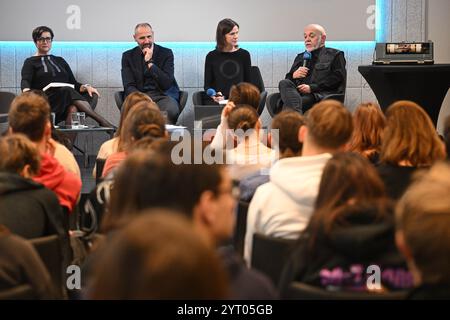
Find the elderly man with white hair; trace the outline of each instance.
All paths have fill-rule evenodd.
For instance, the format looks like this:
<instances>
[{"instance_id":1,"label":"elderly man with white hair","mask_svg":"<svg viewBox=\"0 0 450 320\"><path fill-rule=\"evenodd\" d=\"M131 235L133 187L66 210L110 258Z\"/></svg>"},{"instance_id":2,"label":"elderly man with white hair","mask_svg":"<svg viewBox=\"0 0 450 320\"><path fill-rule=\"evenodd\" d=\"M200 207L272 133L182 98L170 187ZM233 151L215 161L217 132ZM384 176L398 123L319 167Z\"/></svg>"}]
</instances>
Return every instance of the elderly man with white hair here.
<instances>
[{"instance_id":1,"label":"elderly man with white hair","mask_svg":"<svg viewBox=\"0 0 450 320\"><path fill-rule=\"evenodd\" d=\"M317 24L309 24L304 29L304 35L305 51L297 55L290 70L286 75L285 79L280 81L279 88L283 105L287 108L291 108L301 113L305 113L309 109L326 95L345 92L346 71L345 67L346 63L344 56L344 52L336 49L325 47L326 33L325 29L321 26Z\"/></svg>"}]
</instances>

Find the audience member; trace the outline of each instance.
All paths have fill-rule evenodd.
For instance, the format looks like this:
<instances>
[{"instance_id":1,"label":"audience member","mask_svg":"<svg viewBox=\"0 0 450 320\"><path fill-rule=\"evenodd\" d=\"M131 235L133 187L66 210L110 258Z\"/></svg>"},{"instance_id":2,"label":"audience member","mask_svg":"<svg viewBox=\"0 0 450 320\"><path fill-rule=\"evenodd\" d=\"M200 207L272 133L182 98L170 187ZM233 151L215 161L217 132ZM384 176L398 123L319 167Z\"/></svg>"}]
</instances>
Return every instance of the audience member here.
<instances>
[{"instance_id":1,"label":"audience member","mask_svg":"<svg viewBox=\"0 0 450 320\"><path fill-rule=\"evenodd\" d=\"M115 137L103 143L100 148L97 155L97 159L106 159L112 154L117 152L121 133L125 118L127 117L129 112L133 106L142 101L146 101L151 102L151 98L147 95L141 92L135 91L128 95L124 101L121 110L121 114L120 118L119 125L115 134ZM93 176L96 177L96 166L94 166L93 172Z\"/></svg>"},{"instance_id":2,"label":"audience member","mask_svg":"<svg viewBox=\"0 0 450 320\"><path fill-rule=\"evenodd\" d=\"M183 164L175 165L170 159L171 154L164 155L146 151L135 151L118 170L112 191L109 209L103 220L103 230L109 233L122 228L141 210L149 208L166 208L182 212L193 222L194 230L213 246L217 246L220 257L230 279L231 297L235 299L271 299L277 296L269 280L256 272L248 270L230 247L220 247L229 240L232 234L234 226L234 211L235 203L232 184L225 167L220 165L192 164ZM172 200L176 194L177 201ZM189 183L189 188L184 187Z\"/></svg>"},{"instance_id":3,"label":"audience member","mask_svg":"<svg viewBox=\"0 0 450 320\"><path fill-rule=\"evenodd\" d=\"M272 121L270 137L272 147L278 148L280 159L299 156L301 155L302 145L298 138L300 127L305 124L304 117L298 113L293 111L283 111L274 117ZM250 202L257 188L261 185L269 181L269 173L259 171L248 176L241 180L239 185L240 191L240 201Z\"/></svg>"},{"instance_id":4,"label":"audience member","mask_svg":"<svg viewBox=\"0 0 450 320\"><path fill-rule=\"evenodd\" d=\"M281 159L274 164L270 171L270 182L262 185L258 188L250 204L248 212L244 251L244 259L250 264L254 233L260 233L270 236L296 240L309 221L317 194L323 169L327 161L331 158L333 153L344 149L352 133L353 126L351 114L340 102L333 100L325 100L315 105L306 115L306 124L299 129L299 141L303 143L302 156Z\"/></svg>"},{"instance_id":5,"label":"audience member","mask_svg":"<svg viewBox=\"0 0 450 320\"><path fill-rule=\"evenodd\" d=\"M382 140L383 133L386 123L385 117L379 106L373 103L361 103L356 109L353 114L353 118L354 130L350 142L350 146L349 150L355 152L359 153L368 159L374 164L378 164Z\"/></svg>"},{"instance_id":6,"label":"audience member","mask_svg":"<svg viewBox=\"0 0 450 320\"><path fill-rule=\"evenodd\" d=\"M51 299L56 298L55 289L52 285L50 276L45 266L37 253L30 243L19 237L10 233L6 227L0 225L0 291L11 289L18 286L29 284L32 288L36 299Z\"/></svg>"},{"instance_id":7,"label":"audience member","mask_svg":"<svg viewBox=\"0 0 450 320\"><path fill-rule=\"evenodd\" d=\"M81 179L73 173L68 171L54 158L55 147L50 142L51 136L50 107L47 101L42 97L33 93L24 93L13 100L9 114L9 120L10 132L15 133L24 133L37 147L41 157L41 166L39 172L33 178L34 181L41 183L49 189L55 192L62 207L70 213L76 204L81 190Z\"/></svg>"},{"instance_id":8,"label":"audience member","mask_svg":"<svg viewBox=\"0 0 450 320\"><path fill-rule=\"evenodd\" d=\"M332 290L345 290L368 291L373 290L368 284L368 266L375 265L380 268L381 285L384 290L400 290L412 287L412 278L407 269L405 261L396 248L395 243L394 207L386 196L384 186L375 169L368 160L356 153L337 153L329 160L324 169L315 206L315 210L306 228L301 234L290 258L285 266L280 284L283 290L287 289L291 282L296 281Z\"/></svg>"},{"instance_id":9,"label":"audience member","mask_svg":"<svg viewBox=\"0 0 450 320\"><path fill-rule=\"evenodd\" d=\"M31 178L40 171L40 158L39 153L35 145L27 138L20 134L12 134L0 139L0 223L6 226L9 230L18 235L28 239L40 237L53 234L58 234L62 240L68 243L68 228L64 225L62 209L55 194L39 183L34 182Z\"/></svg>"},{"instance_id":10,"label":"audience member","mask_svg":"<svg viewBox=\"0 0 450 320\"><path fill-rule=\"evenodd\" d=\"M142 101L133 106L133 107L124 121L123 127L120 134L118 144L118 151L107 158L103 170L102 177L106 176L126 158L128 154L132 149L134 143L145 137L159 138L168 136L168 134L165 128L165 120L157 107L156 103L147 101Z\"/></svg>"},{"instance_id":11,"label":"audience member","mask_svg":"<svg viewBox=\"0 0 450 320\"><path fill-rule=\"evenodd\" d=\"M227 119L228 127L232 130L237 141L237 145L235 148L226 150L226 161L229 166L231 176L233 180L237 181L261 169L270 167L275 158L275 152L260 141L261 139L261 124L256 110L249 105L238 105L238 107L232 109Z\"/></svg>"},{"instance_id":12,"label":"audience member","mask_svg":"<svg viewBox=\"0 0 450 320\"><path fill-rule=\"evenodd\" d=\"M94 270L88 297L94 299L223 299L228 298L228 288L226 274L217 256L212 249L193 229L192 224L180 214L162 209L137 213L137 217L115 235L105 248L100 260Z\"/></svg>"},{"instance_id":13,"label":"audience member","mask_svg":"<svg viewBox=\"0 0 450 320\"><path fill-rule=\"evenodd\" d=\"M418 105L411 101L397 101L388 108L386 112L386 126L383 137L380 158L380 164L377 168L380 175L385 184L388 196L394 199L399 199L409 185L412 177L413 173L420 169L428 169L434 162L445 158L445 149L444 145L438 136L431 120L425 111Z\"/></svg>"},{"instance_id":14,"label":"audience member","mask_svg":"<svg viewBox=\"0 0 450 320\"><path fill-rule=\"evenodd\" d=\"M245 82L240 83L232 86L230 90L230 96L227 103L221 112L220 123L217 128L216 133L211 143L211 148L217 150L221 150L227 147L227 141L234 141L234 135L229 131L228 120L229 115L232 110L238 105L249 105L257 110L259 104L260 98L260 93L257 87L249 83Z\"/></svg>"},{"instance_id":15,"label":"audience member","mask_svg":"<svg viewBox=\"0 0 450 320\"><path fill-rule=\"evenodd\" d=\"M407 260L409 268L413 275L416 289L411 292L409 299L450 299L450 263L449 259L450 253L450 166L446 163L440 163L435 165L419 179L412 184L399 201L396 210L397 231L396 236L397 245Z\"/></svg>"}]
</instances>

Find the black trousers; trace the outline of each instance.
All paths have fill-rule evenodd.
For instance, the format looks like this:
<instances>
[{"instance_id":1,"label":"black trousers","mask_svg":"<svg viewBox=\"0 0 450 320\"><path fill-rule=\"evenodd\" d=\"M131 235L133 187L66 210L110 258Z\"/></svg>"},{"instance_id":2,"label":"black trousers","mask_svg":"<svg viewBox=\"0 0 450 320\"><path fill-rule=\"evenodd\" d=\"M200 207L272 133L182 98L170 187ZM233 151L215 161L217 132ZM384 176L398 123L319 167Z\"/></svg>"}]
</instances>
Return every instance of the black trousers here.
<instances>
[{"instance_id":1,"label":"black trousers","mask_svg":"<svg viewBox=\"0 0 450 320\"><path fill-rule=\"evenodd\" d=\"M169 123L174 124L176 123L179 113L179 105L177 101L171 97L163 94L159 92L149 91L151 92L145 92L146 94L152 98L152 99L158 106L161 111L165 111L167 112L168 120Z\"/></svg>"},{"instance_id":2,"label":"black trousers","mask_svg":"<svg viewBox=\"0 0 450 320\"><path fill-rule=\"evenodd\" d=\"M287 79L284 79L279 82L279 89L282 101L283 101L283 109L290 108L295 110L302 114L311 109L313 105L317 102L313 94L301 94L298 90L296 86L292 81Z\"/></svg>"}]
</instances>

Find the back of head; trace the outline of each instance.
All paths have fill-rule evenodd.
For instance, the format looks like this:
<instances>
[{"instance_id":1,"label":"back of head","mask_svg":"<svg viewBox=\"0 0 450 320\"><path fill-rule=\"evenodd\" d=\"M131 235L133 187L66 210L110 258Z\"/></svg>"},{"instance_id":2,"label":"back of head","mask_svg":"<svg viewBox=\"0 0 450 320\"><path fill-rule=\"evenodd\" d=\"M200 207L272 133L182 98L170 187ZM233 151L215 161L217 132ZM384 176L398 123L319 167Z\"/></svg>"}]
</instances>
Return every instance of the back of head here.
<instances>
[{"instance_id":1,"label":"back of head","mask_svg":"<svg viewBox=\"0 0 450 320\"><path fill-rule=\"evenodd\" d=\"M118 147L120 151L130 150L133 143L145 137L159 138L164 137L166 132L165 127L165 120L156 104L153 102L145 101L141 101L134 106L126 118L123 126Z\"/></svg>"},{"instance_id":2,"label":"back of head","mask_svg":"<svg viewBox=\"0 0 450 320\"><path fill-rule=\"evenodd\" d=\"M278 144L279 149L283 157L297 156L301 154L302 144L299 140L299 133L300 127L304 125L305 121L304 117L297 112L293 111L282 111L274 117L271 124L272 134L272 143ZM277 130L277 134L274 136L274 130ZM274 138L278 135L278 139Z\"/></svg>"},{"instance_id":3,"label":"back of head","mask_svg":"<svg viewBox=\"0 0 450 320\"><path fill-rule=\"evenodd\" d=\"M119 125L118 129L116 133L116 136L120 136L120 134L124 121L132 107L136 105L138 103L142 101L146 101L151 102L152 100L149 96L144 93L137 91L129 94L124 101L121 109L121 113Z\"/></svg>"},{"instance_id":4,"label":"back of head","mask_svg":"<svg viewBox=\"0 0 450 320\"><path fill-rule=\"evenodd\" d=\"M397 229L403 234L405 243L410 250L415 266L420 270L422 282L426 284L435 284L444 283L450 286L450 258L450 205L450 165L445 163L438 163L427 172L414 182L399 201L396 210L396 215Z\"/></svg>"},{"instance_id":5,"label":"back of head","mask_svg":"<svg viewBox=\"0 0 450 320\"><path fill-rule=\"evenodd\" d=\"M191 164L181 164L175 165L172 161L172 152L161 144L158 153L154 150L136 150L126 159L117 172L113 189L112 189L108 212L104 218L102 227L104 231L110 231L121 227L130 221L130 213L156 207L170 208L183 213L191 219L193 210L203 192L209 190L215 194L219 193L219 186L222 180L221 165ZM168 141L166 145L173 145ZM176 194L176 201L173 200Z\"/></svg>"},{"instance_id":6,"label":"back of head","mask_svg":"<svg viewBox=\"0 0 450 320\"><path fill-rule=\"evenodd\" d=\"M257 87L252 84L244 82L238 84L231 87L229 97L229 101L233 102L236 106L237 105L243 104L251 106L257 110L259 106L260 100L260 93Z\"/></svg>"},{"instance_id":7,"label":"back of head","mask_svg":"<svg viewBox=\"0 0 450 320\"><path fill-rule=\"evenodd\" d=\"M119 232L107 247L95 270L90 298L97 299L222 299L227 297L227 282L226 275L215 253L194 231L191 222L174 212L163 210L154 210L141 213L139 217L123 230Z\"/></svg>"},{"instance_id":8,"label":"back of head","mask_svg":"<svg viewBox=\"0 0 450 320\"><path fill-rule=\"evenodd\" d=\"M341 102L334 100L324 100L314 105L312 109L310 109L306 115L306 125L308 129L308 136L311 142L317 146L322 148L333 149L338 149L347 143L351 136L353 129L352 115L344 106Z\"/></svg>"},{"instance_id":9,"label":"back of head","mask_svg":"<svg viewBox=\"0 0 450 320\"><path fill-rule=\"evenodd\" d=\"M424 110L417 104L411 101L402 100L396 102L389 107L386 112L386 127L384 132L380 158L381 162L397 165L402 161L407 161L413 166L428 166L432 164L437 160L443 159L445 155L444 145L438 136L431 120Z\"/></svg>"},{"instance_id":10,"label":"back of head","mask_svg":"<svg viewBox=\"0 0 450 320\"><path fill-rule=\"evenodd\" d=\"M341 152L334 155L327 163L324 168L319 188L319 192L316 201L316 210L325 207L330 208L335 208L346 203L351 200L353 202L361 202L368 201L372 199L383 198L385 195L384 185L375 168L367 159L356 153L346 152Z\"/></svg>"},{"instance_id":11,"label":"back of head","mask_svg":"<svg viewBox=\"0 0 450 320\"><path fill-rule=\"evenodd\" d=\"M29 173L33 175L39 173L40 163L40 156L36 146L25 136L21 134L13 134L0 138L0 172L5 172L21 174L24 168L28 165L29 167Z\"/></svg>"},{"instance_id":12,"label":"back of head","mask_svg":"<svg viewBox=\"0 0 450 320\"><path fill-rule=\"evenodd\" d=\"M319 229L329 233L334 226L341 222L348 213L365 208L377 208L376 213L380 215L384 215L391 210L390 204L385 195L384 185L375 168L367 159L357 153L344 152L334 154L332 158L327 162L323 172L315 205L315 210L309 223L308 230L312 235L311 241L314 242L315 237L319 234Z\"/></svg>"},{"instance_id":13,"label":"back of head","mask_svg":"<svg viewBox=\"0 0 450 320\"><path fill-rule=\"evenodd\" d=\"M228 119L228 125L230 129L235 130L241 130L245 132L251 129L255 129L257 123L259 119L258 115L256 111L252 106L246 105L237 105L230 113Z\"/></svg>"},{"instance_id":14,"label":"back of head","mask_svg":"<svg viewBox=\"0 0 450 320\"><path fill-rule=\"evenodd\" d=\"M374 150L379 152L381 148L382 138L384 127L385 129L386 121L385 116L378 105L373 103L361 103L356 109L353 114L353 120L354 128L351 140L350 141L350 150L362 153L366 151Z\"/></svg>"},{"instance_id":15,"label":"back of head","mask_svg":"<svg viewBox=\"0 0 450 320\"><path fill-rule=\"evenodd\" d=\"M14 99L11 105L11 108L9 112L9 125L14 133L22 133L28 137L32 141L36 142L41 140L44 135L45 127L50 120L50 107L47 101L42 96L32 93L27 93L22 94Z\"/></svg>"}]
</instances>

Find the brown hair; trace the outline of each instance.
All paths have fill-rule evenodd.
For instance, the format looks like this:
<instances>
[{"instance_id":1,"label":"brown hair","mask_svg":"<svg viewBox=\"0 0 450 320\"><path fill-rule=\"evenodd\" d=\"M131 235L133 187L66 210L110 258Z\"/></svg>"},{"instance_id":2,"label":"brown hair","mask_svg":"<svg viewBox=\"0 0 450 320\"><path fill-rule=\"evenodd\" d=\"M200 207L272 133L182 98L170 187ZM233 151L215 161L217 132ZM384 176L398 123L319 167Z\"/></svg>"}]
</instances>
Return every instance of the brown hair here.
<instances>
[{"instance_id":1,"label":"brown hair","mask_svg":"<svg viewBox=\"0 0 450 320\"><path fill-rule=\"evenodd\" d=\"M254 129L259 119L258 115L256 111L252 106L243 104L244 105L238 105L230 111L228 118L228 125L230 129L236 130L240 129L246 132L247 130Z\"/></svg>"},{"instance_id":2,"label":"brown hair","mask_svg":"<svg viewBox=\"0 0 450 320\"><path fill-rule=\"evenodd\" d=\"M231 19L227 18L222 20L218 23L218 25L216 31L216 47L219 51L223 51L226 45L225 40L225 35L232 31L232 30L236 25L239 29L239 25L234 21Z\"/></svg>"},{"instance_id":3,"label":"brown hair","mask_svg":"<svg viewBox=\"0 0 450 320\"><path fill-rule=\"evenodd\" d=\"M145 101L141 101L134 106L125 119L118 146L118 151L129 151L133 143L144 137L149 136L155 138L164 137L166 131L165 128L165 121L157 105L153 102Z\"/></svg>"},{"instance_id":4,"label":"brown hair","mask_svg":"<svg viewBox=\"0 0 450 320\"><path fill-rule=\"evenodd\" d=\"M229 101L234 102L235 105L242 104L250 105L257 110L259 106L260 100L260 93L258 88L252 84L244 82L232 86L230 90L229 97Z\"/></svg>"},{"instance_id":5,"label":"brown hair","mask_svg":"<svg viewBox=\"0 0 450 320\"><path fill-rule=\"evenodd\" d=\"M305 121L304 117L297 112L289 110L285 111L282 111L273 118L271 125L272 130L278 130L278 135L279 141L272 141L278 144L279 149L282 154L282 157L300 156L303 144L299 141L299 137L298 135L300 127L304 125Z\"/></svg>"},{"instance_id":6,"label":"brown hair","mask_svg":"<svg viewBox=\"0 0 450 320\"><path fill-rule=\"evenodd\" d=\"M20 174L26 165L29 165L31 174L34 175L38 173L40 168L40 156L36 146L24 135L20 134L12 134L7 136L0 138L0 171L3 171Z\"/></svg>"},{"instance_id":7,"label":"brown hair","mask_svg":"<svg viewBox=\"0 0 450 320\"><path fill-rule=\"evenodd\" d=\"M441 283L450 284L450 261L449 257L450 253L450 165L442 162L435 165L426 173L418 176L418 178L410 187L399 201L396 210L396 221L397 229L402 231L407 245L411 251L414 263L421 273L421 279L424 284L437 284Z\"/></svg>"},{"instance_id":8,"label":"brown hair","mask_svg":"<svg viewBox=\"0 0 450 320\"><path fill-rule=\"evenodd\" d=\"M136 105L138 103L142 101L147 101L151 102L152 100L149 96L144 93L137 91L129 94L124 101L121 108L121 112L119 125L117 130L115 136L119 137L123 126L124 121L132 107Z\"/></svg>"},{"instance_id":9,"label":"brown hair","mask_svg":"<svg viewBox=\"0 0 450 320\"><path fill-rule=\"evenodd\" d=\"M95 266L90 299L223 299L228 297L227 276L214 250L206 244L194 230L192 224L185 218L174 212L166 210L153 210L140 213L138 218L115 236L105 249L99 263Z\"/></svg>"},{"instance_id":10,"label":"brown hair","mask_svg":"<svg viewBox=\"0 0 450 320\"><path fill-rule=\"evenodd\" d=\"M358 106L353 114L353 122L354 128L352 136L350 140L350 150L361 154L368 158L375 153L380 153L383 131L386 124L386 118L378 105L374 103L368 103L363 103Z\"/></svg>"},{"instance_id":11,"label":"brown hair","mask_svg":"<svg viewBox=\"0 0 450 320\"><path fill-rule=\"evenodd\" d=\"M417 104L411 101L402 100L396 102L389 107L386 112L386 119L387 121L382 144L380 158L381 162L390 164L397 165L402 161L406 161L410 162L412 166L418 167L423 166L430 166L437 160L445 158L445 152L443 143L439 138L429 117L425 111Z\"/></svg>"},{"instance_id":12,"label":"brown hair","mask_svg":"<svg viewBox=\"0 0 450 320\"><path fill-rule=\"evenodd\" d=\"M26 92L15 98L12 102L8 117L10 126L14 133L24 133L31 141L35 142L40 141L43 137L46 125L50 120L50 106L46 99L36 94Z\"/></svg>"},{"instance_id":13,"label":"brown hair","mask_svg":"<svg viewBox=\"0 0 450 320\"><path fill-rule=\"evenodd\" d=\"M327 163L324 169L319 187L318 195L316 199L314 212L308 225L307 230L310 235L310 246L314 245L317 236L322 229L327 235L332 231L333 227L342 222L351 207L362 206L370 204L380 206L379 212L383 213L390 204L386 197L385 192L384 185L375 168L367 159L356 153L345 152L347 153L336 153Z\"/></svg>"},{"instance_id":14,"label":"brown hair","mask_svg":"<svg viewBox=\"0 0 450 320\"><path fill-rule=\"evenodd\" d=\"M308 135L316 145L325 148L337 149L347 143L352 134L353 126L351 113L347 110L341 102L334 100L324 100L314 105L306 114L306 125L308 129Z\"/></svg>"},{"instance_id":15,"label":"brown hair","mask_svg":"<svg viewBox=\"0 0 450 320\"><path fill-rule=\"evenodd\" d=\"M170 208L184 213L190 217L195 206L198 202L202 193L207 190L212 191L214 195L219 195L219 187L222 181L221 166L215 164L211 165L201 164L174 164L171 159L171 149L161 144L156 151L146 150L136 150L130 154L118 170L115 178L114 187L111 192L111 196L108 211L104 218L102 227L105 232L120 228L129 223L133 214L145 209L155 207L161 207ZM171 142L167 142L168 146L173 145ZM190 188L185 188L187 183ZM176 201L173 200L176 194Z\"/></svg>"}]
</instances>

